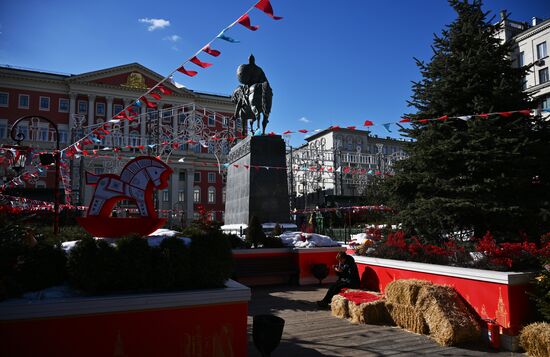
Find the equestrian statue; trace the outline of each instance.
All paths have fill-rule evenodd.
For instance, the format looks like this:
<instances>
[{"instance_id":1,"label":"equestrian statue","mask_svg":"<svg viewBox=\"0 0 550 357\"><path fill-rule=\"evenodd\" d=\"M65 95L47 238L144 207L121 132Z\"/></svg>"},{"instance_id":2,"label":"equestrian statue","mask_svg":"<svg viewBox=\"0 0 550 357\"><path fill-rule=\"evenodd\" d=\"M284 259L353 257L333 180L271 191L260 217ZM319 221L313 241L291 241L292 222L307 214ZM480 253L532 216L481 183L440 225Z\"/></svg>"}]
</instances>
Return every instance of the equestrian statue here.
<instances>
[{"instance_id":1,"label":"equestrian statue","mask_svg":"<svg viewBox=\"0 0 550 357\"><path fill-rule=\"evenodd\" d=\"M253 135L259 129L261 116L263 113L262 128L262 135L264 135L272 105L272 99L273 93L266 76L262 69L256 65L254 56L250 55L248 64L243 64L238 67L237 72L237 76L238 80L241 84L235 89L232 95L232 100L236 105L234 118L239 118L243 121L242 134L244 136L247 123L250 120L250 131ZM257 122L257 127L255 131L253 122Z\"/></svg>"}]
</instances>

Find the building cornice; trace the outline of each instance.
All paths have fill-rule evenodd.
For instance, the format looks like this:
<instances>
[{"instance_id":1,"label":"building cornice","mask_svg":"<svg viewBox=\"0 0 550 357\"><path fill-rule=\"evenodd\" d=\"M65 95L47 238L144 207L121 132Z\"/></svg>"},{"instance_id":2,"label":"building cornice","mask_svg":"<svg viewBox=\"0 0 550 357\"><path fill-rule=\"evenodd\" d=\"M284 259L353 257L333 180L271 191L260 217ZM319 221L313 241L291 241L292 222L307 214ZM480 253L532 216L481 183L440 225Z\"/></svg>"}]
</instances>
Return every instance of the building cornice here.
<instances>
[{"instance_id":1,"label":"building cornice","mask_svg":"<svg viewBox=\"0 0 550 357\"><path fill-rule=\"evenodd\" d=\"M548 19L536 26L532 27L517 35L512 39L516 42L519 42L524 40L537 34L545 30L550 28L550 19Z\"/></svg>"}]
</instances>

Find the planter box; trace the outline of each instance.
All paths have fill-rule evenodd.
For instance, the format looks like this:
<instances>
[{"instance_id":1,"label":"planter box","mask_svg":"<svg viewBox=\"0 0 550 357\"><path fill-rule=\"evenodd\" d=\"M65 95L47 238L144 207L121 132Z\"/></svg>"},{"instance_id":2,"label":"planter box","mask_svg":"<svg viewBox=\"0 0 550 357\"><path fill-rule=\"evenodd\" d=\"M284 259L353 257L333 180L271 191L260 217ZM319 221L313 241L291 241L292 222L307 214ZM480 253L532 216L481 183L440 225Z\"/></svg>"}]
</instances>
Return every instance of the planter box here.
<instances>
[{"instance_id":1,"label":"planter box","mask_svg":"<svg viewBox=\"0 0 550 357\"><path fill-rule=\"evenodd\" d=\"M223 289L211 289L149 294L65 298L31 301L20 299L0 302L0 356L196 356L247 356L247 320L250 289L240 284L230 280Z\"/></svg>"},{"instance_id":2,"label":"planter box","mask_svg":"<svg viewBox=\"0 0 550 357\"><path fill-rule=\"evenodd\" d=\"M235 277L240 282L249 286L253 286L275 284L285 284L297 282L300 285L305 285L318 284L319 282L311 272L311 267L316 264L326 264L330 269L336 262L336 254L340 251L345 251L344 247L319 247L317 248L307 248L239 249L233 250L233 256L235 264ZM337 277L334 271L331 269L329 276L323 280L324 283L336 281Z\"/></svg>"},{"instance_id":3,"label":"planter box","mask_svg":"<svg viewBox=\"0 0 550 357\"><path fill-rule=\"evenodd\" d=\"M317 248L295 248L294 251L297 257L297 262L299 269L299 285L309 285L318 284L319 280L313 276L311 269L314 264L324 264L328 266L329 270L329 276L323 280L323 283L332 283L337 280L337 276L335 272L332 268L333 265L337 264L336 256L339 251L345 251L345 248L341 247L321 247Z\"/></svg>"},{"instance_id":4,"label":"planter box","mask_svg":"<svg viewBox=\"0 0 550 357\"><path fill-rule=\"evenodd\" d=\"M367 257L360 256L353 256L358 266L363 288L371 290L383 291L389 282L399 279L418 279L432 281L433 283L453 286L457 291L482 318L495 320L501 328L503 347L513 351L517 348L517 339L510 336L517 336L521 328L528 320L531 315L530 307L532 305L526 292L530 281L535 273L504 272L464 268Z\"/></svg>"}]
</instances>

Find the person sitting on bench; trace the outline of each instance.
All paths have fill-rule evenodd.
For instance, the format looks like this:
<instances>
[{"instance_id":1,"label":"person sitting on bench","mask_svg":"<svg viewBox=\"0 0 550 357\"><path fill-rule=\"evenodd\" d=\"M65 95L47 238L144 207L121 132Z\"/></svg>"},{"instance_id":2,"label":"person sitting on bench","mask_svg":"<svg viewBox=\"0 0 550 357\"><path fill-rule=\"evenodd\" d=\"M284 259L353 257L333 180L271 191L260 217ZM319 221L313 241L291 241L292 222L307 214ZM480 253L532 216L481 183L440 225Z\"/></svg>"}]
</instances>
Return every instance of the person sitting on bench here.
<instances>
[{"instance_id":1,"label":"person sitting on bench","mask_svg":"<svg viewBox=\"0 0 550 357\"><path fill-rule=\"evenodd\" d=\"M335 283L330 286L324 298L317 302L318 307L324 309L328 308L333 296L339 293L343 288L353 288L355 289L360 287L360 280L357 266L352 256L349 255L344 252L338 252L336 258L340 264L334 266L338 279Z\"/></svg>"}]
</instances>

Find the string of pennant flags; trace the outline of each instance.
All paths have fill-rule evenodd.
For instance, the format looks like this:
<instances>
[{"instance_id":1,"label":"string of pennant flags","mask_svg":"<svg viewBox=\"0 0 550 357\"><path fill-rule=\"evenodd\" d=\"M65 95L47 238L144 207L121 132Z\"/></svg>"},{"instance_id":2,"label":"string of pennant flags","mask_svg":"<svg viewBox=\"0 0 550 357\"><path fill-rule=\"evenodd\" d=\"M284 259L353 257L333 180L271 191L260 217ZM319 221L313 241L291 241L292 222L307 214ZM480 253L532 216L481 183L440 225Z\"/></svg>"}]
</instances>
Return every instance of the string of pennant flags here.
<instances>
[{"instance_id":1,"label":"string of pennant flags","mask_svg":"<svg viewBox=\"0 0 550 357\"><path fill-rule=\"evenodd\" d=\"M249 13L255 8L263 12L274 20L281 20L282 17L274 15L274 10L269 0L260 0L252 6L242 15L228 26L223 29L220 33L203 46L191 56L165 77L139 97L113 116L107 123L114 123L123 120L133 121L137 115L133 107L135 106L140 107L144 104L147 108L156 109L159 107L154 100L160 100L163 95L169 95L173 92L167 87L164 84L171 76L177 72L193 77L197 75L197 71L187 69L184 67L187 63L191 63L201 68L205 69L213 66L213 63L205 62L197 58L202 52L214 57L218 57L222 52L212 48L212 44L217 40L222 40L231 43L238 43L239 41L226 34L235 24L239 24L252 31L258 30L260 26L251 25L251 20ZM107 126L102 125L92 130L74 143L60 151L73 154L81 152L84 145L88 144L92 144L98 140L101 141L100 137L108 134Z\"/></svg>"}]
</instances>

